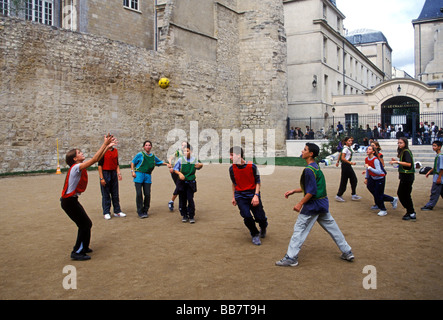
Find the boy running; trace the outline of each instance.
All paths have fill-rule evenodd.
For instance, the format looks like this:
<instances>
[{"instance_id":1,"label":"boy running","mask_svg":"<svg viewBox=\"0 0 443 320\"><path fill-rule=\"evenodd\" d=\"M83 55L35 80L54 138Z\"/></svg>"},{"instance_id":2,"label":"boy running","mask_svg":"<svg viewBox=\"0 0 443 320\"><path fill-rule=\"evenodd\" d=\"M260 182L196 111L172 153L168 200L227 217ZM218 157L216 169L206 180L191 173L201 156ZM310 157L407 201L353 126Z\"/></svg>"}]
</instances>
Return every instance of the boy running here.
<instances>
[{"instance_id":1,"label":"boy running","mask_svg":"<svg viewBox=\"0 0 443 320\"><path fill-rule=\"evenodd\" d=\"M327 197L325 177L315 161L315 157L319 154L319 147L315 144L307 142L302 153L302 158L306 160L307 165L302 174L300 181L301 188L288 191L284 194L286 198L295 193L304 193L304 197L294 206L293 210L300 213L294 226L294 231L288 247L286 255L280 260L275 263L278 266L298 266L298 254L311 229L316 221L328 232L342 253L341 258L348 261L353 261L354 257L350 247L344 237L337 224L329 212L329 202Z\"/></svg>"}]
</instances>

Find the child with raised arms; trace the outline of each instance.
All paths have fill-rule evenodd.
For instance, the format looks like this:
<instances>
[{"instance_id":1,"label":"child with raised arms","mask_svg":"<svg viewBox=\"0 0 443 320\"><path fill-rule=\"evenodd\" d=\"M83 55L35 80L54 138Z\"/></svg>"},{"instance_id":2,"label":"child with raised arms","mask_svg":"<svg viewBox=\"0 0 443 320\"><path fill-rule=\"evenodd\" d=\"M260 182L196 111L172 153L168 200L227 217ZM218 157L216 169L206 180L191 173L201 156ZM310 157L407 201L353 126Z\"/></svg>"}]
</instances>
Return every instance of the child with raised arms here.
<instances>
[{"instance_id":1,"label":"child with raised arms","mask_svg":"<svg viewBox=\"0 0 443 320\"><path fill-rule=\"evenodd\" d=\"M92 221L91 221L82 205L78 201L79 195L85 191L88 183L88 175L86 169L100 160L108 149L116 145L118 141L110 134L104 137L104 141L101 147L95 154L92 159L85 161L85 155L78 149L71 149L66 155L66 162L70 167L67 173L61 197L61 206L72 221L74 221L78 228L77 239L75 244L71 253L71 259L83 261L91 259L87 253L92 252L89 247L91 236Z\"/></svg>"}]
</instances>

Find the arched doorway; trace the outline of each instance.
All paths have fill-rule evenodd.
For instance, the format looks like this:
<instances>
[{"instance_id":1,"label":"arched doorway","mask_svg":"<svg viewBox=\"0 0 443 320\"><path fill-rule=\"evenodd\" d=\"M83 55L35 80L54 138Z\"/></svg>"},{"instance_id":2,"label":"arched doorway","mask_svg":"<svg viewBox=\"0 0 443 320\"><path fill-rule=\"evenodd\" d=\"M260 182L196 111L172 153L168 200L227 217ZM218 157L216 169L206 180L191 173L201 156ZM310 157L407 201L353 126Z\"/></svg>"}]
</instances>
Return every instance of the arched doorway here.
<instances>
[{"instance_id":1,"label":"arched doorway","mask_svg":"<svg viewBox=\"0 0 443 320\"><path fill-rule=\"evenodd\" d=\"M419 117L417 116L419 113L419 102L412 98L405 96L396 96L385 101L381 106L381 114L382 124L384 128L385 124L390 125L402 124L404 133L405 132L411 137L419 125Z\"/></svg>"}]
</instances>

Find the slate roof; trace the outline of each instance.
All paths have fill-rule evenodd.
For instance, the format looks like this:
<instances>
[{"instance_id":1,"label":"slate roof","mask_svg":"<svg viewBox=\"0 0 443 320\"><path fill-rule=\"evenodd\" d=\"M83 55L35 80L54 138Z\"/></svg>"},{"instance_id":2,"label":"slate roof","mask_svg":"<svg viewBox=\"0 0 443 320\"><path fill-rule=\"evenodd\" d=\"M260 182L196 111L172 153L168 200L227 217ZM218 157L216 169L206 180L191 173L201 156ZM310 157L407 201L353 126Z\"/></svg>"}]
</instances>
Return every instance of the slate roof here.
<instances>
[{"instance_id":1,"label":"slate roof","mask_svg":"<svg viewBox=\"0 0 443 320\"><path fill-rule=\"evenodd\" d=\"M441 11L443 8L443 0L426 0L426 1L418 18L414 20L413 19L413 23L423 21L429 20L442 19L443 17L443 12Z\"/></svg>"},{"instance_id":2,"label":"slate roof","mask_svg":"<svg viewBox=\"0 0 443 320\"><path fill-rule=\"evenodd\" d=\"M351 31L346 35L346 39L352 43L354 45L362 44L367 43L384 42L388 43L387 39L381 31L374 30L370 29L358 29Z\"/></svg>"}]
</instances>

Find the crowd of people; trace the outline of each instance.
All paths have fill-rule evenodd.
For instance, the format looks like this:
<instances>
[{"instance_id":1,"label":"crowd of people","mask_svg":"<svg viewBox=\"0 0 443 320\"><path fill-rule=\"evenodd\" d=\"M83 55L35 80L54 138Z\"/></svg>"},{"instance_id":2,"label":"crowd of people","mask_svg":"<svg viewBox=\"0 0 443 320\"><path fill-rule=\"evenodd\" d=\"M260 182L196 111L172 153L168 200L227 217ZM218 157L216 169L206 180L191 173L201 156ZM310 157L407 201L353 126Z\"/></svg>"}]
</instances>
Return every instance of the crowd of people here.
<instances>
[{"instance_id":1,"label":"crowd of people","mask_svg":"<svg viewBox=\"0 0 443 320\"><path fill-rule=\"evenodd\" d=\"M414 138L414 144L425 144L430 145L432 141L437 140L443 142L443 128L441 128L433 122L420 122L419 127L415 132L414 137L410 130L405 130L403 124L385 124L384 128L380 122L372 127L367 123L365 130L361 125L357 128L351 128L349 125L346 129L340 121L339 121L336 127L331 126L331 130L333 134L338 136L343 135L349 135L347 136L355 135L364 136L368 139L372 139L376 140L381 139L398 139L402 137L410 138ZM304 131L299 127L291 127L288 134L288 138L291 140L298 140L300 139L311 140L315 139L315 134L313 129L308 126L307 125Z\"/></svg>"},{"instance_id":2,"label":"crowd of people","mask_svg":"<svg viewBox=\"0 0 443 320\"><path fill-rule=\"evenodd\" d=\"M114 208L114 217L126 217L120 206L118 194L118 182L121 178L117 148L117 140L109 133L100 148L90 160L86 160L80 149L73 149L66 154L66 162L70 167L67 173L61 196L61 207L78 228L77 238L71 254L71 259L83 261L89 259L92 222L79 201L79 195L85 191L88 183L87 168L98 162L103 212L105 220L111 219L111 203ZM300 187L287 191L284 195L285 199L296 193L302 193L303 197L292 209L300 213L294 226L294 231L290 240L287 252L283 258L276 262L277 266L298 266L298 254L313 225L317 222L328 232L342 253L341 258L347 261L354 261L354 256L349 245L329 211L329 202L326 190L326 180L316 160L320 149L316 144L307 142L301 156L307 162L300 179ZM168 161L162 161L152 153L152 141L145 140L141 152L137 153L131 162L131 173L135 187L137 214L142 219L147 218L151 199L151 174L156 166L168 166L175 187L168 205L169 210L174 210L174 199L179 196L179 210L182 222L195 223L195 211L194 194L197 190L196 172L204 166L192 154L192 147L185 141ZM398 138L397 158L392 158L388 163L398 167L399 183L396 196L391 196L384 193L386 181L385 161L378 142L374 141L366 149L367 157L365 161L364 182L374 201L374 205L370 209L379 210L378 216L384 216L388 213L384 202L389 202L394 210L399 202L406 211L403 220L416 221L416 213L411 195L415 174L415 165L413 155L408 146L408 139L402 137ZM268 224L268 220L262 204L260 175L257 166L253 163L244 159L242 147L234 147L229 150L232 164L228 170L232 184L232 205L237 206L244 223L250 234L254 245L261 245L261 239L265 238ZM354 141L352 137L344 137L344 144L337 161L337 167L341 162L341 179L335 200L341 202L346 202L343 196L346 191L347 183L351 183L351 200L358 201L363 197L356 194L358 179L353 167L357 163L351 160L354 152L352 146ZM434 166L425 176L433 175L430 200L420 209L426 212L433 209L442 193L443 159L441 155L442 142L436 139L431 145L436 154Z\"/></svg>"}]
</instances>

